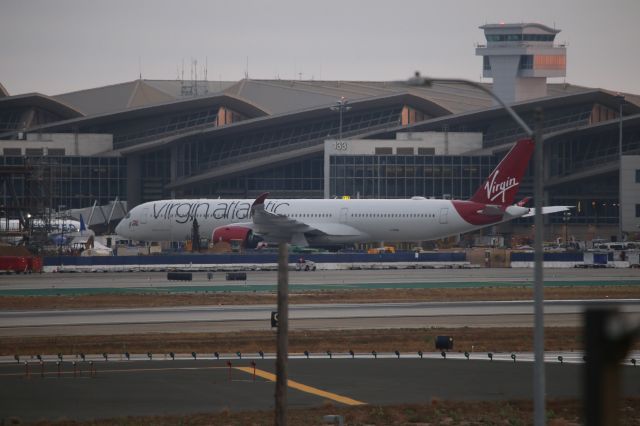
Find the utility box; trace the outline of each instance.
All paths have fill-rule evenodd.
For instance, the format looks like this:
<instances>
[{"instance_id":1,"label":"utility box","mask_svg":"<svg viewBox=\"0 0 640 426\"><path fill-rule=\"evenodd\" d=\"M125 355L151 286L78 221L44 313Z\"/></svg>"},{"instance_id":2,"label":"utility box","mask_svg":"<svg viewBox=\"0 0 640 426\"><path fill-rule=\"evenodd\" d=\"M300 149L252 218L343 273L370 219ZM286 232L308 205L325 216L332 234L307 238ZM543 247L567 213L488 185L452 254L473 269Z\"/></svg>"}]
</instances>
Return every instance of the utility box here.
<instances>
[{"instance_id":1,"label":"utility box","mask_svg":"<svg viewBox=\"0 0 640 426\"><path fill-rule=\"evenodd\" d=\"M435 341L435 345L437 350L452 350L454 341L453 337L449 336L437 336Z\"/></svg>"},{"instance_id":2,"label":"utility box","mask_svg":"<svg viewBox=\"0 0 640 426\"><path fill-rule=\"evenodd\" d=\"M584 253L584 262L585 266L598 268L601 267L606 267L608 262L608 253L604 252L588 251Z\"/></svg>"}]
</instances>

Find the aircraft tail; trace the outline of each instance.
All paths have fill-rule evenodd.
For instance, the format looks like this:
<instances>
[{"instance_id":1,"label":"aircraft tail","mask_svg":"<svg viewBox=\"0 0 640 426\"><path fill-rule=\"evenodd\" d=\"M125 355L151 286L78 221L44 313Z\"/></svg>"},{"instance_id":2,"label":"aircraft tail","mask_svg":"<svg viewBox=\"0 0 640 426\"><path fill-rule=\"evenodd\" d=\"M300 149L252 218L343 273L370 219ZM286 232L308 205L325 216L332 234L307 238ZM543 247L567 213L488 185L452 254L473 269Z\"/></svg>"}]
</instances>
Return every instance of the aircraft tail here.
<instances>
[{"instance_id":1,"label":"aircraft tail","mask_svg":"<svg viewBox=\"0 0 640 426\"><path fill-rule=\"evenodd\" d=\"M491 173L485 182L476 192L470 200L474 202L485 204L510 205L513 203L523 176L526 170L534 150L535 142L531 139L522 139L517 142L498 165Z\"/></svg>"},{"instance_id":2,"label":"aircraft tail","mask_svg":"<svg viewBox=\"0 0 640 426\"><path fill-rule=\"evenodd\" d=\"M86 227L82 214L80 214L80 231L82 236L82 232L86 231Z\"/></svg>"}]
</instances>

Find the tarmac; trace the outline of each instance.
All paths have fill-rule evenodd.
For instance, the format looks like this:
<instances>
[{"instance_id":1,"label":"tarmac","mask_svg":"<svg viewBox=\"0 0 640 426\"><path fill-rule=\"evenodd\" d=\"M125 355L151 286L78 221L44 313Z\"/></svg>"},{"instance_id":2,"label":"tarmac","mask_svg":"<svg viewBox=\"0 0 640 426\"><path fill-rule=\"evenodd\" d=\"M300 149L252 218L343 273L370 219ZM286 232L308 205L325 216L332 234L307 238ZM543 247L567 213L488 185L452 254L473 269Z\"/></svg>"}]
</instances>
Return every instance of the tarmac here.
<instances>
[{"instance_id":1,"label":"tarmac","mask_svg":"<svg viewBox=\"0 0 640 426\"><path fill-rule=\"evenodd\" d=\"M0 361L0 423L13 417L26 421L61 418L82 420L142 415L180 415L217 411L272 410L274 402L274 359L235 359L233 355L215 359L209 354L208 359L180 357L174 361L141 356L132 361L104 360L97 356L76 362L76 371L66 356L58 374L56 360L45 357L44 364L29 358L28 366L6 359ZM335 405L367 404L428 403L434 399L465 400L532 399L533 364L520 354L515 363L505 354L497 354L493 361L487 361L487 354L473 355L469 361L453 353L445 359L429 356L381 354L376 360L371 354L361 354L352 359L345 353L329 359L326 354L313 354L309 360L299 356L289 360L289 407L319 407L328 401ZM0 277L0 295L19 294L47 295L60 294L93 294L101 292L165 292L172 293L208 291L275 292L276 273L251 270L247 282L228 282L217 272L210 281L205 273L194 273L194 281L187 283L168 282L164 273L113 273L41 274ZM290 272L292 291L356 288L441 288L446 287L531 286L531 270L488 269L484 270L415 270ZM420 327L447 324L451 326L481 325L487 322L531 327L531 315L518 311L505 310L499 315L488 314L495 306L450 305L461 312L427 316L411 310L430 312L439 306L398 305L382 307L381 313L349 314L352 318L338 318L330 312L322 314L321 323L315 317L292 319L292 328ZM81 316L103 315L110 310L96 310L89 313L76 310L62 313L4 311L1 315L19 317L36 323L2 328L5 335L110 334L118 327L132 331L131 319L118 324L87 320ZM228 319L229 311L221 310L222 320L210 321L200 319L167 321L167 315L175 313L150 311L150 315L161 314L158 322L139 319L136 326L140 332L168 331L181 332L188 323L189 330L228 331L269 327L267 314L272 307L241 308L256 311L254 320ZM546 285L629 285L640 286L640 277L635 270L546 270ZM566 361L561 364L552 355L547 364L547 397L552 398L580 398L582 366L579 354L564 354ZM640 368L631 366L628 359L622 369L624 395L640 397ZM581 318L574 305L567 310L545 316L546 325L563 324ZM79 321L47 326L47 317L76 316ZM191 312L188 307L181 315L200 315L198 306ZM627 301L636 313L638 301ZM349 313L353 306L337 307ZM393 315L388 314L390 309L400 309ZM144 314L148 312L133 310L129 313Z\"/></svg>"},{"instance_id":2,"label":"tarmac","mask_svg":"<svg viewBox=\"0 0 640 426\"><path fill-rule=\"evenodd\" d=\"M71 362L65 361L58 376L56 363L47 363L43 374L38 363L31 363L28 377L23 363L0 364L0 419L18 418L23 421L67 419L81 420L148 415L180 415L223 411L272 410L274 403L274 363L273 359L241 360L219 360L132 361L77 362L75 373ZM328 401L335 405L428 403L434 399L459 400L507 400L532 398L532 362L400 358L356 359L290 359L289 364L289 384L288 399L290 408L321 406ZM580 398L582 393L580 382L584 365L572 363L546 363L547 398ZM623 395L640 396L640 367L622 366ZM252 362L255 362L256 373L254 378Z\"/></svg>"}]
</instances>

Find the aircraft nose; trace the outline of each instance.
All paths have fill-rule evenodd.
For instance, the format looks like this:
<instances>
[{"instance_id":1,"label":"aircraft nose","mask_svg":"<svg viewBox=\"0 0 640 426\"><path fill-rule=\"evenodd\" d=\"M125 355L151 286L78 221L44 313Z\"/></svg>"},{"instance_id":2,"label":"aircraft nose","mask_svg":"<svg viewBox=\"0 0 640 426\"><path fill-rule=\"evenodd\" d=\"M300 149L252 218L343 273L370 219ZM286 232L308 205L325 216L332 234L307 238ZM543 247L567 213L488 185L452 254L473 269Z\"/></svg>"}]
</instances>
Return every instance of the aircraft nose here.
<instances>
[{"instance_id":1,"label":"aircraft nose","mask_svg":"<svg viewBox=\"0 0 640 426\"><path fill-rule=\"evenodd\" d=\"M115 228L115 233L118 235L122 235L122 232L124 228L123 221L124 223L126 219L123 218L118 224Z\"/></svg>"}]
</instances>

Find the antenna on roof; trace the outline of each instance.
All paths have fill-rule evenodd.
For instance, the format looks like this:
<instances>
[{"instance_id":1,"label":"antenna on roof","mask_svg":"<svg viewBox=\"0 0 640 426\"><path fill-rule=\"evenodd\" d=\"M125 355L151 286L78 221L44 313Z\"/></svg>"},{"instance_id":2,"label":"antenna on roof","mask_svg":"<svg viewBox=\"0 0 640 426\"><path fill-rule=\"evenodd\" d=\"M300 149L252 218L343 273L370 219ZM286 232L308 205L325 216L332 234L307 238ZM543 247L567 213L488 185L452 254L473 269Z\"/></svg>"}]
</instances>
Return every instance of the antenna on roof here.
<instances>
[{"instance_id":1,"label":"antenna on roof","mask_svg":"<svg viewBox=\"0 0 640 426\"><path fill-rule=\"evenodd\" d=\"M247 55L246 60L246 65L245 69L244 78L248 80L249 78L249 59Z\"/></svg>"},{"instance_id":2,"label":"antenna on roof","mask_svg":"<svg viewBox=\"0 0 640 426\"><path fill-rule=\"evenodd\" d=\"M139 62L138 60L139 64L138 64L139 66L139 79L142 80L141 63L141 56L139 56Z\"/></svg>"},{"instance_id":3,"label":"antenna on roof","mask_svg":"<svg viewBox=\"0 0 640 426\"><path fill-rule=\"evenodd\" d=\"M208 58L209 57L205 56L205 61L204 76L204 80L207 81L208 69Z\"/></svg>"},{"instance_id":4,"label":"antenna on roof","mask_svg":"<svg viewBox=\"0 0 640 426\"><path fill-rule=\"evenodd\" d=\"M193 60L194 70L194 94L197 95L198 93L197 80L198 82L197 73L197 59L195 59Z\"/></svg>"}]
</instances>

